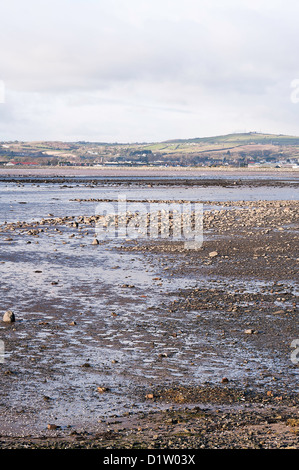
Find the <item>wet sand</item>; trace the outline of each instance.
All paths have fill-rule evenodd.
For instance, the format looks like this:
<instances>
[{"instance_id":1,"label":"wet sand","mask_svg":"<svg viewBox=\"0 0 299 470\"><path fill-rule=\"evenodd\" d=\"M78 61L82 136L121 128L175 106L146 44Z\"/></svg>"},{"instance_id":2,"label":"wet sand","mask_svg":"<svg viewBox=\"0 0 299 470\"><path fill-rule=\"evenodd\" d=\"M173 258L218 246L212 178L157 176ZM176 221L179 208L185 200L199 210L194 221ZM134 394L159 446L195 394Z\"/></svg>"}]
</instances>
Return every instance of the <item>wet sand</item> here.
<instances>
[{"instance_id":1,"label":"wet sand","mask_svg":"<svg viewBox=\"0 0 299 470\"><path fill-rule=\"evenodd\" d=\"M1 448L211 448L298 448L299 417L298 400L298 365L292 361L292 341L299 338L297 301L298 287L298 200L286 201L226 201L204 212L204 243L200 250L186 250L183 243L148 239L100 241L99 245L93 245L95 219L82 214L60 217L47 215L39 221L2 224L0 234L2 310L12 309L17 317L14 323L1 325L1 338L5 344L5 361L1 364L0 437Z\"/></svg>"},{"instance_id":2,"label":"wet sand","mask_svg":"<svg viewBox=\"0 0 299 470\"><path fill-rule=\"evenodd\" d=\"M68 181L74 178L78 179L82 178L86 180L86 178L94 179L101 178L110 178L121 177L129 180L134 178L138 180L145 178L153 178L157 185L157 178L170 178L174 181L178 179L186 178L187 182L198 178L207 179L224 180L224 175L229 179L234 178L262 180L272 179L278 182L284 179L298 178L298 168L260 168L212 167L129 167L114 167L105 166L101 167L68 167L12 168L0 168L0 180L20 180L20 178L41 178L42 181L53 178L56 180L62 178Z\"/></svg>"}]
</instances>

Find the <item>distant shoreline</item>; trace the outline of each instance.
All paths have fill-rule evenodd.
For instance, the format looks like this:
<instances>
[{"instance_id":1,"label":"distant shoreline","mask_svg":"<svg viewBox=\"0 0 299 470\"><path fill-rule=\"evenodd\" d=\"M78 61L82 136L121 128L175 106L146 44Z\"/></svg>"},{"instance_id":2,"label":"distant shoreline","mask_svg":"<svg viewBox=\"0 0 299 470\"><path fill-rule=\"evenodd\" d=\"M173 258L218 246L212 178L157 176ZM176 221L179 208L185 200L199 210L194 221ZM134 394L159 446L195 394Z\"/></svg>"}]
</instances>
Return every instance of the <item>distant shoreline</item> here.
<instances>
[{"instance_id":1,"label":"distant shoreline","mask_svg":"<svg viewBox=\"0 0 299 470\"><path fill-rule=\"evenodd\" d=\"M228 174L239 176L253 175L281 176L285 175L289 177L292 176L297 177L299 174L299 169L293 168L250 168L246 167L242 168L228 167L155 167L156 168L146 166L136 167L119 166L119 167L108 166L102 167L80 167L74 166L62 167L58 166L56 167L14 168L0 168L0 176L50 176L54 177L67 176L67 177L74 176L173 176L200 176Z\"/></svg>"}]
</instances>

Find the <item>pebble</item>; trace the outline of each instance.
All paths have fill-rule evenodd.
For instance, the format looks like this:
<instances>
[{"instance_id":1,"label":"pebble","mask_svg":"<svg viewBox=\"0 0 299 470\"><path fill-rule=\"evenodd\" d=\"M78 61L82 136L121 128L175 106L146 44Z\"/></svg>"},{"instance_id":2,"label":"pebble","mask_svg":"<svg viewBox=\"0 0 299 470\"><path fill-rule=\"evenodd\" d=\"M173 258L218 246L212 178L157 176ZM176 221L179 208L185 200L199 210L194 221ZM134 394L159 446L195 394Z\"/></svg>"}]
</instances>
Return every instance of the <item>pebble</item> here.
<instances>
[{"instance_id":1,"label":"pebble","mask_svg":"<svg viewBox=\"0 0 299 470\"><path fill-rule=\"evenodd\" d=\"M98 245L99 243L100 242L96 239L95 238L92 242L92 245Z\"/></svg>"},{"instance_id":2,"label":"pebble","mask_svg":"<svg viewBox=\"0 0 299 470\"><path fill-rule=\"evenodd\" d=\"M48 424L47 427L49 430L54 430L59 429L57 428L60 427L55 424Z\"/></svg>"},{"instance_id":3,"label":"pebble","mask_svg":"<svg viewBox=\"0 0 299 470\"><path fill-rule=\"evenodd\" d=\"M217 251L213 251L209 253L209 256L212 258L217 256L218 254L218 252Z\"/></svg>"},{"instance_id":4,"label":"pebble","mask_svg":"<svg viewBox=\"0 0 299 470\"><path fill-rule=\"evenodd\" d=\"M14 313L10 310L9 310L5 312L3 317L3 321L9 323L15 322L15 317Z\"/></svg>"}]
</instances>

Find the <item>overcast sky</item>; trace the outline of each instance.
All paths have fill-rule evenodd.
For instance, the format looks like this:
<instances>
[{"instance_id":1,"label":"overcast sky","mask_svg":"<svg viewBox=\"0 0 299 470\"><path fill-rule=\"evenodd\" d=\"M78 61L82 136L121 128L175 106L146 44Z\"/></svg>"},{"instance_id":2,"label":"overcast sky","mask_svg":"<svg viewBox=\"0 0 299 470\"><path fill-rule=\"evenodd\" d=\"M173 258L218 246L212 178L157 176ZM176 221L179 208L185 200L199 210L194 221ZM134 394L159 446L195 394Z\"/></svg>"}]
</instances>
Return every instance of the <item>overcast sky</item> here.
<instances>
[{"instance_id":1,"label":"overcast sky","mask_svg":"<svg viewBox=\"0 0 299 470\"><path fill-rule=\"evenodd\" d=\"M27 0L1 0L0 7L0 79L5 86L5 102L0 104L0 140L45 140L127 142L150 142L176 138L202 137L235 132L251 131L299 135L299 27L299 2L294 0Z\"/></svg>"}]
</instances>

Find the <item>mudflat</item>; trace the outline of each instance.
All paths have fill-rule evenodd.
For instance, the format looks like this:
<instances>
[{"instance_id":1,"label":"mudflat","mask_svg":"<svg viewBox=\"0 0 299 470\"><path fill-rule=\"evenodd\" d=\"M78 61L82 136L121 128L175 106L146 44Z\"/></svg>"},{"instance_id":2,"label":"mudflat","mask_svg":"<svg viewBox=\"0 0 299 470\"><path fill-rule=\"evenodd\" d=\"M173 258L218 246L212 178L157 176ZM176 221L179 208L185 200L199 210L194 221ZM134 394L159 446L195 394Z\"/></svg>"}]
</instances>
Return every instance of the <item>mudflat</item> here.
<instances>
[{"instance_id":1,"label":"mudflat","mask_svg":"<svg viewBox=\"0 0 299 470\"><path fill-rule=\"evenodd\" d=\"M92 214L81 214L79 202L77 215L56 216L50 213L38 220L1 223L0 240L2 311L13 310L15 322L1 322L1 337L5 350L1 365L0 448L195 448L298 448L299 417L298 400L298 297L298 200L238 200L204 204L204 242L199 249L187 250L183 242L164 239L101 240L94 245L96 217Z\"/></svg>"}]
</instances>

